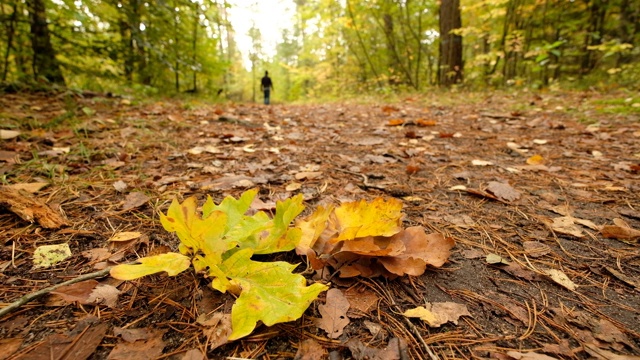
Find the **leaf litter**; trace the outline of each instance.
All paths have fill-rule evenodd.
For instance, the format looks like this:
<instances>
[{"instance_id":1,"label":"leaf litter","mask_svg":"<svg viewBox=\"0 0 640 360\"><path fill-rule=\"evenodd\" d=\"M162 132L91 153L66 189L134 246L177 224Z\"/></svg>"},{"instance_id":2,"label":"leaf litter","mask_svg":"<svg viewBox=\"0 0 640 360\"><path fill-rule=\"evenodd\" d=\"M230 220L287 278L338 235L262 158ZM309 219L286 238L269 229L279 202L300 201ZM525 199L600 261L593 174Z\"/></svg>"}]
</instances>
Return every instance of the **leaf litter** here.
<instances>
[{"instance_id":1,"label":"leaf litter","mask_svg":"<svg viewBox=\"0 0 640 360\"><path fill-rule=\"evenodd\" d=\"M523 92L518 98L496 94L489 103L466 96L461 106L436 98L380 106L360 105L197 105L191 109L173 101L133 103L127 99L74 98L78 122L45 132L46 121L68 107L60 98L31 94L2 96L0 104L20 136L2 130L0 170L9 184L0 211L0 224L4 232L0 257L0 299L5 305L27 294L102 268L179 250L177 238L165 231L158 220L174 200L196 196L199 204L210 194L217 204L230 194L237 199L244 190L258 186L261 205L248 211L276 211L276 203L300 194L307 209L295 220L303 234L295 252L259 255L262 260L297 264L309 283L325 279L348 300L347 323L335 340L316 324L323 300L314 301L299 320L266 326L259 323L246 340L227 341L233 327L229 315L236 300L231 294L213 292L199 273L183 272L173 277L161 273L130 282L104 278L83 285L65 300L32 302L13 313L0 317L0 353L15 357L56 353L61 346L97 358L172 356L176 358L231 357L340 358L424 358L633 358L639 356L640 263L637 232L640 227L638 118L595 114L600 127L587 127L578 118L600 94L544 93L533 107ZM431 329L421 320L404 318L401 313L420 306L447 302L463 304L469 314ZM33 269L32 255L37 246L69 243L72 255L49 267ZM356 210L363 200L388 205L401 202L401 218L396 210ZM140 232L141 238L119 242L107 242L115 233ZM144 336L129 343L116 328L135 330ZM29 113L30 128L17 122L34 105L45 110ZM518 117L491 117L509 108L518 107ZM574 113L555 110L571 102L577 105ZM83 320L87 312L100 315L96 323ZM321 226L323 219L310 217L320 209L329 226ZM346 220L333 212L345 204ZM373 227L385 236L366 232ZM487 254L500 261L488 264ZM174 260L157 264L162 270ZM51 155L33 159L38 152Z\"/></svg>"}]
</instances>

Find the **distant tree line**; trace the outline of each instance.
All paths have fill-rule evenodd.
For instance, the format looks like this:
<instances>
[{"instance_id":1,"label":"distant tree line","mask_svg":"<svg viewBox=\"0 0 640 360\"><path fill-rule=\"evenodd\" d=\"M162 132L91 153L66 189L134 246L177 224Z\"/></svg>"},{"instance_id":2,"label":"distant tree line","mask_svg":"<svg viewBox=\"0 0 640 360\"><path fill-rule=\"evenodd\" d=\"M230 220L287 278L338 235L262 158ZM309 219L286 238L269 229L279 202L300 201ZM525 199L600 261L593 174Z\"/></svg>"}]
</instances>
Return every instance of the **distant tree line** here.
<instances>
[{"instance_id":1,"label":"distant tree line","mask_svg":"<svg viewBox=\"0 0 640 360\"><path fill-rule=\"evenodd\" d=\"M544 87L553 84L588 84L609 83L632 86L640 81L640 1L622 0L292 0L296 16L294 28L284 30L275 55L265 55L260 30L253 27L248 35L253 39L253 50L249 56L252 69L245 69L234 39L233 24L229 24L227 0L162 0L153 2L136 0L0 0L0 69L3 83L25 82L55 84L95 90L106 90L121 87L162 92L201 92L245 99L255 98L256 75L269 68L277 84L275 98L294 100L312 96L337 96L367 92L419 91L435 86L525 86Z\"/></svg>"}]
</instances>

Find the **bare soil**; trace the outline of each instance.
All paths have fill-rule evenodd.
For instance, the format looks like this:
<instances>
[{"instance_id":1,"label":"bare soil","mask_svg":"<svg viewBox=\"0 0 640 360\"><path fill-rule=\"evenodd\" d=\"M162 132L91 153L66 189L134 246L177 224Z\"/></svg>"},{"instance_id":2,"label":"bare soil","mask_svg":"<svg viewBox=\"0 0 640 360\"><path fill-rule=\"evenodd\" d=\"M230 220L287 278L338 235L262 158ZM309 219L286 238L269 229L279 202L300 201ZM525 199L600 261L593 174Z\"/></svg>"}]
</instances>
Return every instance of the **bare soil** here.
<instances>
[{"instance_id":1,"label":"bare soil","mask_svg":"<svg viewBox=\"0 0 640 360\"><path fill-rule=\"evenodd\" d=\"M0 199L0 307L5 307L22 296L114 264L177 248L177 238L163 229L157 217L173 200L195 195L201 202L209 194L217 203L227 195L238 196L248 188L259 187L259 198L267 204L302 192L308 215L317 205L391 196L403 200L404 226L418 225L453 238L456 244L446 265L417 277L332 279L332 286L351 296L350 322L336 340L315 325L323 294L298 321L259 328L249 337L211 349L212 331L196 319L214 310L230 311L234 297L211 290L205 277L189 272L173 277L158 274L127 283L103 276L96 281L114 286L120 291L115 304L88 304L47 293L0 318L0 359L166 358L177 359L484 359L631 359L640 357L640 250L636 231L640 228L640 116L638 98L616 102L625 94L523 92L487 94L454 93L377 102L294 105L209 104L193 100L142 101L89 94L24 94L0 96L0 128L22 131L20 136L0 141L0 178L6 185L46 183L45 188L19 193L46 204L64 223L46 227L40 217L27 222ZM406 309L437 302L465 304L470 314L436 328L402 315ZM33 268L32 255L37 246L68 242L72 256L51 268ZM115 233L139 231L143 236L128 242L108 242ZM303 272L305 259L289 252L272 258L300 264ZM138 338L126 340L122 330L139 329ZM553 281L550 269L568 278Z\"/></svg>"}]
</instances>

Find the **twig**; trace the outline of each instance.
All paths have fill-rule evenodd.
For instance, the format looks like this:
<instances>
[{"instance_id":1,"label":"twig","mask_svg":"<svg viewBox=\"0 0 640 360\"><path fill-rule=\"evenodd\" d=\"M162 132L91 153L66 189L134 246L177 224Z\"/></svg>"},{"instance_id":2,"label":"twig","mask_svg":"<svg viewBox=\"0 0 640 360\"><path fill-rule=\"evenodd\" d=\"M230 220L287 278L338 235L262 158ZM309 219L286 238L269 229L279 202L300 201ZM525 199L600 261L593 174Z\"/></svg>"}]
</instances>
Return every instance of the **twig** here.
<instances>
[{"instance_id":1,"label":"twig","mask_svg":"<svg viewBox=\"0 0 640 360\"><path fill-rule=\"evenodd\" d=\"M109 266L108 268L95 272L82 275L73 279L51 286L23 296L17 300L5 307L0 310L0 317L1 317L17 309L21 306L31 301L49 293L63 286L69 285L86 280L97 278L107 275L111 269Z\"/></svg>"}]
</instances>

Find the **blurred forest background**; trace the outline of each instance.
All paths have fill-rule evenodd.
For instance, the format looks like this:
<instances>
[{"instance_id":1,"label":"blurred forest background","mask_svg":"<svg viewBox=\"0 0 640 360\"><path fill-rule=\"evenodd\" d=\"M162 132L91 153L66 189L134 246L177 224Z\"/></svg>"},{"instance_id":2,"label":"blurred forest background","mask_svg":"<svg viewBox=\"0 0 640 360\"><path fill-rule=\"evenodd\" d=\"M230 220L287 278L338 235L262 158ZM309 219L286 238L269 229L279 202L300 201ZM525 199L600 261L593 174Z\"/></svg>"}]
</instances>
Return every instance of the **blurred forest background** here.
<instances>
[{"instance_id":1,"label":"blurred forest background","mask_svg":"<svg viewBox=\"0 0 640 360\"><path fill-rule=\"evenodd\" d=\"M235 44L234 27L228 16L231 5L225 0L0 0L0 70L3 91L19 91L22 87L55 86L106 92L154 95L196 93L212 100L255 101L263 70L268 69L276 82L274 98L281 102L343 98L366 94L388 94L410 92L426 92L436 87L459 87L478 90L506 87L537 89L546 88L611 90L620 87L637 90L640 84L640 0L295 0L295 26L290 30L285 30L274 54L267 55L263 49L260 30L254 27L249 32L253 45L249 67Z\"/></svg>"}]
</instances>

